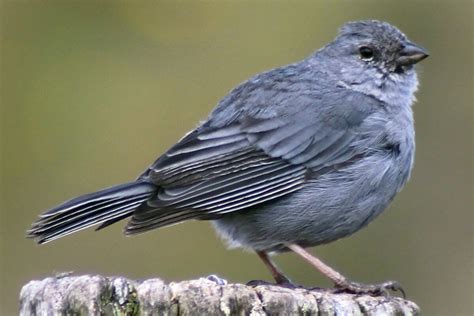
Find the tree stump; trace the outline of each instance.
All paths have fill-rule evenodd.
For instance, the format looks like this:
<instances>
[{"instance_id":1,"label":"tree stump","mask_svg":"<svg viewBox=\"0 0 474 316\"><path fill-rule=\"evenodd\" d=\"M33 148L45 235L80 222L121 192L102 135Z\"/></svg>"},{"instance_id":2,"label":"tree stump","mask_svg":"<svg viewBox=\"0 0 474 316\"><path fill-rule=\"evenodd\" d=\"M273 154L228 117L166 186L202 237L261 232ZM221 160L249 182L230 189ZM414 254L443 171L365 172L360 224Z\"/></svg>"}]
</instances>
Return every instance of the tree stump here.
<instances>
[{"instance_id":1,"label":"tree stump","mask_svg":"<svg viewBox=\"0 0 474 316\"><path fill-rule=\"evenodd\" d=\"M326 289L309 290L301 288L290 289L272 285L259 285L254 287L241 284L221 284L206 278L177 282L166 283L158 278L139 281L133 281L123 277L107 277L96 275L85 275L81 276L63 276L51 277L38 281L31 281L22 288L20 296L20 315L255 315L419 315L419 307L414 303L399 297L344 294L338 294Z\"/></svg>"}]
</instances>

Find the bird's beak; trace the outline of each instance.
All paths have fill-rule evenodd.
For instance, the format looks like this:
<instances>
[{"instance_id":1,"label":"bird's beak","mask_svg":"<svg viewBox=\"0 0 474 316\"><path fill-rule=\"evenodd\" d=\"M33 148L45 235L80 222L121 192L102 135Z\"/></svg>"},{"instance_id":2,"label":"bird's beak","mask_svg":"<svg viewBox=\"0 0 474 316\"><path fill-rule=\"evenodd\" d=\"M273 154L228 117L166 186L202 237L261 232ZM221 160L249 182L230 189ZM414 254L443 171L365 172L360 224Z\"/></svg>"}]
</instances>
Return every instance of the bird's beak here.
<instances>
[{"instance_id":1,"label":"bird's beak","mask_svg":"<svg viewBox=\"0 0 474 316\"><path fill-rule=\"evenodd\" d=\"M396 61L397 66L407 66L415 64L419 62L429 56L427 50L413 43L409 42L407 42L404 47L401 51L399 56Z\"/></svg>"}]
</instances>

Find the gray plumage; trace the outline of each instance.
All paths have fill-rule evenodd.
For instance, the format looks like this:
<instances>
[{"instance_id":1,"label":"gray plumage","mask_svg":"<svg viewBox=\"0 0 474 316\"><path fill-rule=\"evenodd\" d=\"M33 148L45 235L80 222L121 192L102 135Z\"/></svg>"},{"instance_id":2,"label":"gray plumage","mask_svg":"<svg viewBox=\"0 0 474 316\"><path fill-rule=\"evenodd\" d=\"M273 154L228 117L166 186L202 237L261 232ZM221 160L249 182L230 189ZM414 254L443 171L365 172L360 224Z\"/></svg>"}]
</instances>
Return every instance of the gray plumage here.
<instances>
[{"instance_id":1,"label":"gray plumage","mask_svg":"<svg viewBox=\"0 0 474 316\"><path fill-rule=\"evenodd\" d=\"M234 89L221 101L204 122L160 157L134 182L74 199L43 214L27 234L43 243L98 223L100 229L131 215L125 234L134 234L192 219L213 220L216 231L232 245L261 251L281 251L288 244L311 246L329 242L353 233L366 225L383 211L408 179L413 164L414 146L413 116L411 108L418 83L413 64L427 56L421 48L413 44L397 29L387 23L375 21L362 21L345 24L334 41L302 61L257 75Z\"/></svg>"}]
</instances>

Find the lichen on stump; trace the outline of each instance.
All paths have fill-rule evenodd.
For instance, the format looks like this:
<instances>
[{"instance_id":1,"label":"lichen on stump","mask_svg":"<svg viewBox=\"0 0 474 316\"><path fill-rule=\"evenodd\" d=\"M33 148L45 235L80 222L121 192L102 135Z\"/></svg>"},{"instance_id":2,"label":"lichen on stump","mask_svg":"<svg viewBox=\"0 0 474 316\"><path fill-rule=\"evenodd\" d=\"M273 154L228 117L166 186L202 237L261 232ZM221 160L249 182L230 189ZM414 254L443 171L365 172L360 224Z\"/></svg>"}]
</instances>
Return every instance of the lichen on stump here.
<instances>
[{"instance_id":1,"label":"lichen on stump","mask_svg":"<svg viewBox=\"0 0 474 316\"><path fill-rule=\"evenodd\" d=\"M419 315L419 308L415 303L398 297L342 294L336 294L328 290L289 289L271 285L261 285L253 287L241 284L233 284L221 285L204 278L167 284L160 279L150 279L142 281L134 281L121 277L106 277L94 275L53 277L38 281L31 281L22 288L20 296L20 315L221 315L385 315Z\"/></svg>"}]
</instances>

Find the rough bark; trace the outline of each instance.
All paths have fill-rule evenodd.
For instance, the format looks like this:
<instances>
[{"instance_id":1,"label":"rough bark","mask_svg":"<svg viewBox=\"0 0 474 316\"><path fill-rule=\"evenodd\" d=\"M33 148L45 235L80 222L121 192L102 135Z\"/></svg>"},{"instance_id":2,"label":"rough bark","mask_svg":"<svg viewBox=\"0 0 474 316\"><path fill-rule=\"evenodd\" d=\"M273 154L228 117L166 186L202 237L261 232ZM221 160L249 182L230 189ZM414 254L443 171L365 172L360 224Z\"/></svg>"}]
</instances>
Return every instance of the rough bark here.
<instances>
[{"instance_id":1,"label":"rough bark","mask_svg":"<svg viewBox=\"0 0 474 316\"><path fill-rule=\"evenodd\" d=\"M415 303L398 297L343 294L336 294L329 290L289 289L271 285L248 286L241 284L230 284L222 285L205 278L166 284L160 279L152 279L141 281L134 281L121 277L106 277L95 275L85 275L83 276L57 276L38 281L31 281L22 288L20 296L20 315L256 315L401 315L419 315L419 308Z\"/></svg>"}]
</instances>

